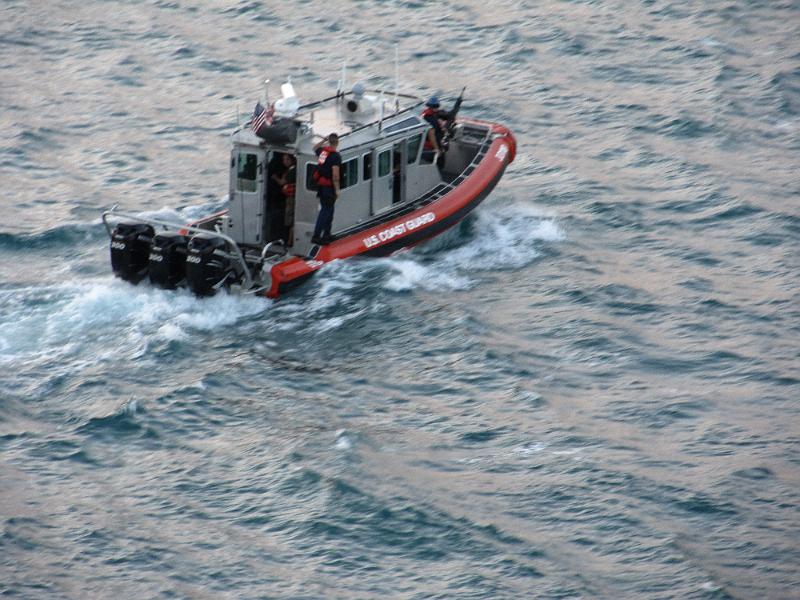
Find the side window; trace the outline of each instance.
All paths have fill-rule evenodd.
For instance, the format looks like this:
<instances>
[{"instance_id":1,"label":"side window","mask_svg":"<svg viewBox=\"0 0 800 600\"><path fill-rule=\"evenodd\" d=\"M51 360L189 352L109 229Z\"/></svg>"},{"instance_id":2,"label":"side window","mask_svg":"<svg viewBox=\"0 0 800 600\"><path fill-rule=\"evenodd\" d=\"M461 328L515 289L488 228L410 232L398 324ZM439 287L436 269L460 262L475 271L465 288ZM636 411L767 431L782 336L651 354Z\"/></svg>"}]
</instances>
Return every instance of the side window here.
<instances>
[{"instance_id":1,"label":"side window","mask_svg":"<svg viewBox=\"0 0 800 600\"><path fill-rule=\"evenodd\" d=\"M408 153L407 158L407 163L411 164L416 162L419 149L421 142L422 137L420 134L409 139L407 143L407 149Z\"/></svg>"},{"instance_id":2,"label":"side window","mask_svg":"<svg viewBox=\"0 0 800 600\"><path fill-rule=\"evenodd\" d=\"M341 168L340 185L342 189L355 185L358 181L358 157L342 162Z\"/></svg>"},{"instance_id":3,"label":"side window","mask_svg":"<svg viewBox=\"0 0 800 600\"><path fill-rule=\"evenodd\" d=\"M372 153L367 154L363 155L363 180L366 181L371 179L372 167Z\"/></svg>"},{"instance_id":4,"label":"side window","mask_svg":"<svg viewBox=\"0 0 800 600\"><path fill-rule=\"evenodd\" d=\"M318 187L313 177L317 163L315 162L307 162L305 172L305 185L307 190L312 191L316 191Z\"/></svg>"},{"instance_id":5,"label":"side window","mask_svg":"<svg viewBox=\"0 0 800 600\"><path fill-rule=\"evenodd\" d=\"M257 155L248 153L239 153L237 159L237 190L245 192L256 192L256 183L258 164Z\"/></svg>"},{"instance_id":6,"label":"side window","mask_svg":"<svg viewBox=\"0 0 800 600\"><path fill-rule=\"evenodd\" d=\"M388 175L391 169L391 150L385 150L379 154L378 159L378 176L381 177Z\"/></svg>"}]
</instances>

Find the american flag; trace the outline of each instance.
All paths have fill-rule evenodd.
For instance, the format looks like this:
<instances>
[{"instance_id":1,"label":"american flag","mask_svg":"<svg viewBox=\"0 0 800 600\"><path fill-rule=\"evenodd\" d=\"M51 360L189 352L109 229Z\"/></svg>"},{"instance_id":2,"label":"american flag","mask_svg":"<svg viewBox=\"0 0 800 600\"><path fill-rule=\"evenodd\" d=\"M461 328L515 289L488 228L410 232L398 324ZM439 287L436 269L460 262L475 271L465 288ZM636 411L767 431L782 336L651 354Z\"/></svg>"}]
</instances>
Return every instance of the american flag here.
<instances>
[{"instance_id":1,"label":"american flag","mask_svg":"<svg viewBox=\"0 0 800 600\"><path fill-rule=\"evenodd\" d=\"M259 101L255 107L250 126L253 132L260 136L259 132L263 127L272 125L273 119L273 108L271 107L265 109Z\"/></svg>"}]
</instances>

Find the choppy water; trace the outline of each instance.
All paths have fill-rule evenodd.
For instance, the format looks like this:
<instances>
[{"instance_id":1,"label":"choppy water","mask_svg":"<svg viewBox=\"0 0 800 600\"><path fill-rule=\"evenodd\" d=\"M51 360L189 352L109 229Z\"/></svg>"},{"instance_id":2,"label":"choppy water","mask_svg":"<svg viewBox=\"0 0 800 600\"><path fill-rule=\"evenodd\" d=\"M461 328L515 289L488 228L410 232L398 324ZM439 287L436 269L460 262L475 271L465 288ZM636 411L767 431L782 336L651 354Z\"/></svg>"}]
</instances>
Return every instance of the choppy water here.
<instances>
[{"instance_id":1,"label":"choppy water","mask_svg":"<svg viewBox=\"0 0 800 600\"><path fill-rule=\"evenodd\" d=\"M798 302L800 221L800 5L793 1L594 1L318 2L0 1L0 240L0 595L24 598L800 598L800 306ZM109 274L107 240L98 216L106 207L193 217L224 205L228 134L257 97L265 75L279 81L289 74L306 99L331 91L345 57L352 75L392 74L394 45L398 44L405 87L448 95L467 85L466 113L507 123L518 136L520 154L488 201L460 227L427 245L389 259L337 263L281 302L225 297L204 300L116 282Z\"/></svg>"}]
</instances>

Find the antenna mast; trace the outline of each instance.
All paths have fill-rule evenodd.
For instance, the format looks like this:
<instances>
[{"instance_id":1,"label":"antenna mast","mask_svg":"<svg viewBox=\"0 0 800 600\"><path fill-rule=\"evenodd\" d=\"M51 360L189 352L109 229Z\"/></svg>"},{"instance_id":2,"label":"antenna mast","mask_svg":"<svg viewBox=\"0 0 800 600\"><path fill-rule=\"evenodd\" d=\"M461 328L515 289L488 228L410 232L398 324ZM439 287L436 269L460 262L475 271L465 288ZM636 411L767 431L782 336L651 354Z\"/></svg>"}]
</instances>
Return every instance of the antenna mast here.
<instances>
[{"instance_id":1,"label":"antenna mast","mask_svg":"<svg viewBox=\"0 0 800 600\"><path fill-rule=\"evenodd\" d=\"M380 108L379 118L378 131L382 132L383 123L384 115L384 107L385 103L384 94L383 90L381 90L380 95L380 104L379 108Z\"/></svg>"},{"instance_id":2,"label":"antenna mast","mask_svg":"<svg viewBox=\"0 0 800 600\"><path fill-rule=\"evenodd\" d=\"M341 73L341 77L339 83L337 91L337 97L343 94L346 87L346 72L347 64L345 60L342 65Z\"/></svg>"},{"instance_id":3,"label":"antenna mast","mask_svg":"<svg viewBox=\"0 0 800 600\"><path fill-rule=\"evenodd\" d=\"M394 98L395 112L399 112L399 102L398 98L399 88L399 56L398 47L395 43L395 91Z\"/></svg>"}]
</instances>

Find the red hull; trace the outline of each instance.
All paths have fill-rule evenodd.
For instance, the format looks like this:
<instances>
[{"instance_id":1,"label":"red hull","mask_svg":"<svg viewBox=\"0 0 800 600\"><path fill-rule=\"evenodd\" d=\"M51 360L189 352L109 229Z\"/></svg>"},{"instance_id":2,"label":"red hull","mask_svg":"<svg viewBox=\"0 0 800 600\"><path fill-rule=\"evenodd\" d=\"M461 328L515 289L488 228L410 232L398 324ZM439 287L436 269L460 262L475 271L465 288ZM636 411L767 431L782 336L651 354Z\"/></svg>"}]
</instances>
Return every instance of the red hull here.
<instances>
[{"instance_id":1,"label":"red hull","mask_svg":"<svg viewBox=\"0 0 800 600\"><path fill-rule=\"evenodd\" d=\"M441 233L457 223L483 200L498 182L508 164L515 160L516 142L510 131L502 125L492 124L492 131L497 136L491 143L482 160L468 176L454 188L439 198L414 210L365 230L354 233L321 247L314 259L293 257L273 266L271 272L272 284L265 296L272 298L306 280L328 262L360 255L385 256L404 248L412 246Z\"/></svg>"}]
</instances>

